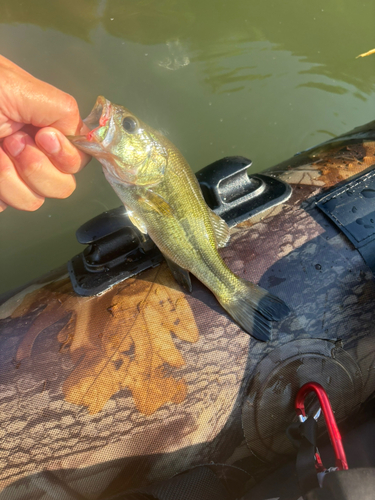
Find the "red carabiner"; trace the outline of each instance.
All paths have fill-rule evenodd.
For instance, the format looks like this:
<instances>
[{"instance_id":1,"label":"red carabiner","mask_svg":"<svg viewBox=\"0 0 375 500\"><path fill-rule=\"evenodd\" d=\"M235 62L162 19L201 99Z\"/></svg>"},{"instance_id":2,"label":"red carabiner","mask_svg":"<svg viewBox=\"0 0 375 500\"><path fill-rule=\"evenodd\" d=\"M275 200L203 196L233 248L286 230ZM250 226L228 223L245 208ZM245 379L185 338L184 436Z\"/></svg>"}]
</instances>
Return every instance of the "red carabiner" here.
<instances>
[{"instance_id":1,"label":"red carabiner","mask_svg":"<svg viewBox=\"0 0 375 500\"><path fill-rule=\"evenodd\" d=\"M345 452L344 450L340 433L338 429L331 405L325 390L320 384L313 382L308 382L301 387L298 392L295 401L295 407L297 414L306 417L304 405L305 398L310 392L314 392L318 397L325 420L327 427L331 443L333 447L336 459L336 467L340 470L347 470L348 468ZM321 461L317 463L322 466Z\"/></svg>"}]
</instances>

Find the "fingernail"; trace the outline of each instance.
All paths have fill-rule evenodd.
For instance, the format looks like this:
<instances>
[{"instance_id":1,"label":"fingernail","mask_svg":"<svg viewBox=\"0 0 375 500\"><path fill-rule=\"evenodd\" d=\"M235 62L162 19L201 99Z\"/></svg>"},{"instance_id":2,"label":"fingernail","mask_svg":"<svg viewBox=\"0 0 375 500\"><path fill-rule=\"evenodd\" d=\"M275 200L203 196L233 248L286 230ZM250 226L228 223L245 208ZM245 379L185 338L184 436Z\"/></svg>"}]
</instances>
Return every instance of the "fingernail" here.
<instances>
[{"instance_id":1,"label":"fingernail","mask_svg":"<svg viewBox=\"0 0 375 500\"><path fill-rule=\"evenodd\" d=\"M4 142L5 147L7 151L12 157L16 157L24 150L25 146L25 140L24 136L20 135L14 135L16 136L11 136L5 139Z\"/></svg>"},{"instance_id":2,"label":"fingernail","mask_svg":"<svg viewBox=\"0 0 375 500\"><path fill-rule=\"evenodd\" d=\"M61 150L61 145L57 136L54 132L48 132L39 135L37 140L38 144L38 145L42 147L46 153L51 154L56 154L60 152Z\"/></svg>"}]
</instances>

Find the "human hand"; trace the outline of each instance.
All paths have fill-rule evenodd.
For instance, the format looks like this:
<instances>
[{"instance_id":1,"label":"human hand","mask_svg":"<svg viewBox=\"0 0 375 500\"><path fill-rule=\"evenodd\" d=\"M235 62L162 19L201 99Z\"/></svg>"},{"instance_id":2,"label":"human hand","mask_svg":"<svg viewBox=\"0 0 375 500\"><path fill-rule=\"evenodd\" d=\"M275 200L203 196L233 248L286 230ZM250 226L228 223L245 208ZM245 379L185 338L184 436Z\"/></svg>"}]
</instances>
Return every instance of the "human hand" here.
<instances>
[{"instance_id":1,"label":"human hand","mask_svg":"<svg viewBox=\"0 0 375 500\"><path fill-rule=\"evenodd\" d=\"M76 185L74 175L88 163L91 157L77 150L64 135L82 135L89 131L80 118L78 107L74 97L34 77L4 57L0 55L0 212L4 210L8 205L21 210L34 211L44 203L45 198L65 198L71 195Z\"/></svg>"}]
</instances>

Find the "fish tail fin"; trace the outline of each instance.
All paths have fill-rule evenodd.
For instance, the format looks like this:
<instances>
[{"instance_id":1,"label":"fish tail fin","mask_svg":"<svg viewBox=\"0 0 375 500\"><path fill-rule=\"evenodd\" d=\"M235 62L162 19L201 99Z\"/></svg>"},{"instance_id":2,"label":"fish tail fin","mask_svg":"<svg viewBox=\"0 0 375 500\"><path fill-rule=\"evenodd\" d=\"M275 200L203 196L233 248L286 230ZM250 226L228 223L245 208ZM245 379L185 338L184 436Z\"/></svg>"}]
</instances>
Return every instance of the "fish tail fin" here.
<instances>
[{"instance_id":1,"label":"fish tail fin","mask_svg":"<svg viewBox=\"0 0 375 500\"><path fill-rule=\"evenodd\" d=\"M264 341L270 340L272 324L271 322L280 320L289 314L290 311L288 307L282 300L266 291L266 290L250 282L241 279L241 285L235 295L230 300L217 297L221 305L244 330L259 340Z\"/></svg>"}]
</instances>

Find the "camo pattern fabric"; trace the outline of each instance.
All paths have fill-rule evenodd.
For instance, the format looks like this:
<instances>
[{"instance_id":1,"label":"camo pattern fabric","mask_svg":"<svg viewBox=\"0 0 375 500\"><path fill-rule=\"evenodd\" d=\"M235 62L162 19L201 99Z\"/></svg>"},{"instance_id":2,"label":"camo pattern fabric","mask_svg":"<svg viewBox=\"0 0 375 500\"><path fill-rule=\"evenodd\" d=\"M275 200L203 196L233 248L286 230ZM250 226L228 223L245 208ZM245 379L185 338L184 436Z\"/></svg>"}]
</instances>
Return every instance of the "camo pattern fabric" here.
<instances>
[{"instance_id":1,"label":"camo pattern fabric","mask_svg":"<svg viewBox=\"0 0 375 500\"><path fill-rule=\"evenodd\" d=\"M346 419L372 393L375 381L373 332L375 287L372 273L346 238L315 206L316 198L329 188L375 164L374 125L295 157L267 172L290 183L294 192L288 201L235 227L228 246L220 251L224 260L235 273L259 284L285 301L293 312L282 321L274 324L272 341L267 344L256 341L242 331L220 307L211 293L193 278L193 293L187 295L175 284L165 263L118 285L100 296L85 298L74 295L64 267L4 297L0 306L0 465L0 499L97 499L165 479L194 466L212 462L231 465L254 454L271 463L292 451L283 438L286 425L294 419L293 398L301 383L318 376L327 391L340 420ZM296 365L292 354L305 360ZM311 348L312 340L323 347ZM328 379L337 376L336 385Z\"/></svg>"}]
</instances>

